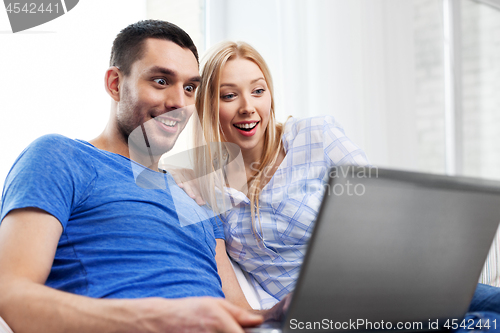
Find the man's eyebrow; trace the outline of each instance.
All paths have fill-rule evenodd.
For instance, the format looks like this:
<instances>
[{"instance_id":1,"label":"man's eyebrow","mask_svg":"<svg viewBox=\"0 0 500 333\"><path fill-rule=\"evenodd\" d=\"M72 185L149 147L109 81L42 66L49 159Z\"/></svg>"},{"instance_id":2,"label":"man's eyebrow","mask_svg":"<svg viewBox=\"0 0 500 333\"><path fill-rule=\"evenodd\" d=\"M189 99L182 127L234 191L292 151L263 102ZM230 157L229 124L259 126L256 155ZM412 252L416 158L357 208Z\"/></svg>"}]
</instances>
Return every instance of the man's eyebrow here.
<instances>
[{"instance_id":1,"label":"man's eyebrow","mask_svg":"<svg viewBox=\"0 0 500 333\"><path fill-rule=\"evenodd\" d=\"M174 71L170 69L163 67L159 66L155 66L148 70L149 75L150 74L153 74L158 73L169 76L177 76L177 73ZM198 74L198 76L191 77L188 81L195 82L201 82L201 78Z\"/></svg>"},{"instance_id":2,"label":"man's eyebrow","mask_svg":"<svg viewBox=\"0 0 500 333\"><path fill-rule=\"evenodd\" d=\"M191 78L187 81L196 82L201 82L201 78L200 76L196 76Z\"/></svg>"},{"instance_id":3,"label":"man's eyebrow","mask_svg":"<svg viewBox=\"0 0 500 333\"><path fill-rule=\"evenodd\" d=\"M176 72L175 72L172 70L164 67L158 66L154 66L148 70L148 73L159 73L170 76L176 76Z\"/></svg>"}]
</instances>

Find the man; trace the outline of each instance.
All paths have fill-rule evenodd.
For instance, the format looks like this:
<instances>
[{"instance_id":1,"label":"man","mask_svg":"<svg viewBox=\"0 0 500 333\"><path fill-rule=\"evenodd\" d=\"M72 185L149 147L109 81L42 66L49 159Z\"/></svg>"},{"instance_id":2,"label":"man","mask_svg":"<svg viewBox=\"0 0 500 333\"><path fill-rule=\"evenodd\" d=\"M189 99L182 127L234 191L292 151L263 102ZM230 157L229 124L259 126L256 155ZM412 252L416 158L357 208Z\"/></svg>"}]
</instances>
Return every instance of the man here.
<instances>
[{"instance_id":1,"label":"man","mask_svg":"<svg viewBox=\"0 0 500 333\"><path fill-rule=\"evenodd\" d=\"M109 122L102 134L89 142L73 140L57 135L44 136L33 143L18 158L5 182L0 220L0 314L16 333L29 332L242 332L241 326L259 324L263 318L223 300L224 295L233 302L248 307L234 277L223 249L222 231L212 219L184 226L179 225L179 218L187 219L200 208L180 188L167 186L171 181L170 175L158 172L157 163L161 154L171 149L190 116L190 109L199 80L197 51L190 37L181 28L166 22L149 20L133 24L120 32L113 44L110 67L105 74L105 87L112 100ZM175 211L172 197L183 204L183 209ZM214 258L216 247L218 251L217 264Z\"/></svg>"}]
</instances>

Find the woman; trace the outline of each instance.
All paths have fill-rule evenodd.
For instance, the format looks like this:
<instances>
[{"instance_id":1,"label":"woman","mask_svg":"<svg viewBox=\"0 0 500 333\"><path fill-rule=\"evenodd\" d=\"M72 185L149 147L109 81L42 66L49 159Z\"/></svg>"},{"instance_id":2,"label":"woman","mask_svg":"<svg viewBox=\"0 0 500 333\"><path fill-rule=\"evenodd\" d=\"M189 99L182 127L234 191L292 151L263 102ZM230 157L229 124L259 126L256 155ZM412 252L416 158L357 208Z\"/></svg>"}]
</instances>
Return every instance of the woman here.
<instances>
[{"instance_id":1,"label":"woman","mask_svg":"<svg viewBox=\"0 0 500 333\"><path fill-rule=\"evenodd\" d=\"M258 52L246 43L225 42L214 48L204 66L196 104L197 112L203 128L203 137L197 134L196 143L211 142L204 156L199 156L197 163L197 176L211 174L220 176L203 182L206 186L201 188L203 198L222 217L226 240L227 252L250 275L261 298L261 306L267 309L293 290L323 194L330 167L337 165L367 165L368 161L363 151L346 137L342 128L331 116L302 119L291 118L284 124L276 123L272 80L268 67ZM238 145L243 160L239 163L227 163L237 157L230 143ZM236 184L240 178L244 179L243 186Z\"/></svg>"},{"instance_id":2,"label":"woman","mask_svg":"<svg viewBox=\"0 0 500 333\"><path fill-rule=\"evenodd\" d=\"M197 111L204 131L195 132L195 141L198 146L208 142L207 148L196 156L196 177L204 180L199 183L202 196L223 221L227 252L243 269L249 273L261 299L261 308L268 308L282 299L293 290L323 194L329 168L336 165L369 165L365 154L346 137L341 126L331 116L310 118L299 120L291 118L283 125L275 122L272 80L267 66L258 52L246 43L225 42L214 47L204 66L196 103ZM500 320L500 293L498 288L478 284L467 315L464 320L473 320L476 324L487 319L491 322ZM224 258L218 264L220 273L229 274L225 249L222 244L217 251L217 256ZM241 293L239 286L231 285L231 289Z\"/></svg>"}]
</instances>

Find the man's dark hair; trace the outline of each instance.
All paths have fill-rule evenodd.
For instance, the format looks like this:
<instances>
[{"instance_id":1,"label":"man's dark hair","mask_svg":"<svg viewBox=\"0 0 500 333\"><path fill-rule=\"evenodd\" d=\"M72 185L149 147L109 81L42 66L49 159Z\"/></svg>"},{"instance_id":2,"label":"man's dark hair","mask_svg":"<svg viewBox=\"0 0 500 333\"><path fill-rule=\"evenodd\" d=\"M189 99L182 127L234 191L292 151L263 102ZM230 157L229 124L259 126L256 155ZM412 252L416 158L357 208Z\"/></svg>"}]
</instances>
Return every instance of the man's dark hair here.
<instances>
[{"instance_id":1,"label":"man's dark hair","mask_svg":"<svg viewBox=\"0 0 500 333\"><path fill-rule=\"evenodd\" d=\"M129 75L133 63L137 60L141 59L144 53L144 41L149 38L162 39L173 42L183 48L189 49L194 55L197 61L199 62L197 50L191 38L184 30L173 24L165 21L155 20L144 20L130 25L125 28L118 34L113 43L110 61L110 66L115 66L119 68L125 76Z\"/></svg>"}]
</instances>

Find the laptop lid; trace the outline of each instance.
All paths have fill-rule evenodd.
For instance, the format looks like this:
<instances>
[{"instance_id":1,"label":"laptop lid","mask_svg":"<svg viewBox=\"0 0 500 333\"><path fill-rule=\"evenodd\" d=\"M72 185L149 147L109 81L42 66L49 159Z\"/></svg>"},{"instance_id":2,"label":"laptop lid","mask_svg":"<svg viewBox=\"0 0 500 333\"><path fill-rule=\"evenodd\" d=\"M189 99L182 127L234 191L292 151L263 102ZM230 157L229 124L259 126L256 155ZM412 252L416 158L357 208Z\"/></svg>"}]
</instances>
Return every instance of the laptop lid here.
<instances>
[{"instance_id":1,"label":"laptop lid","mask_svg":"<svg viewBox=\"0 0 500 333\"><path fill-rule=\"evenodd\" d=\"M331 169L330 178L283 328L283 332L351 330L355 329L365 331L385 329L398 330L398 322L403 324L402 330L435 329L436 320L440 327L450 318L461 319L467 310L500 220L500 182L476 179L361 167L343 167Z\"/></svg>"}]
</instances>

